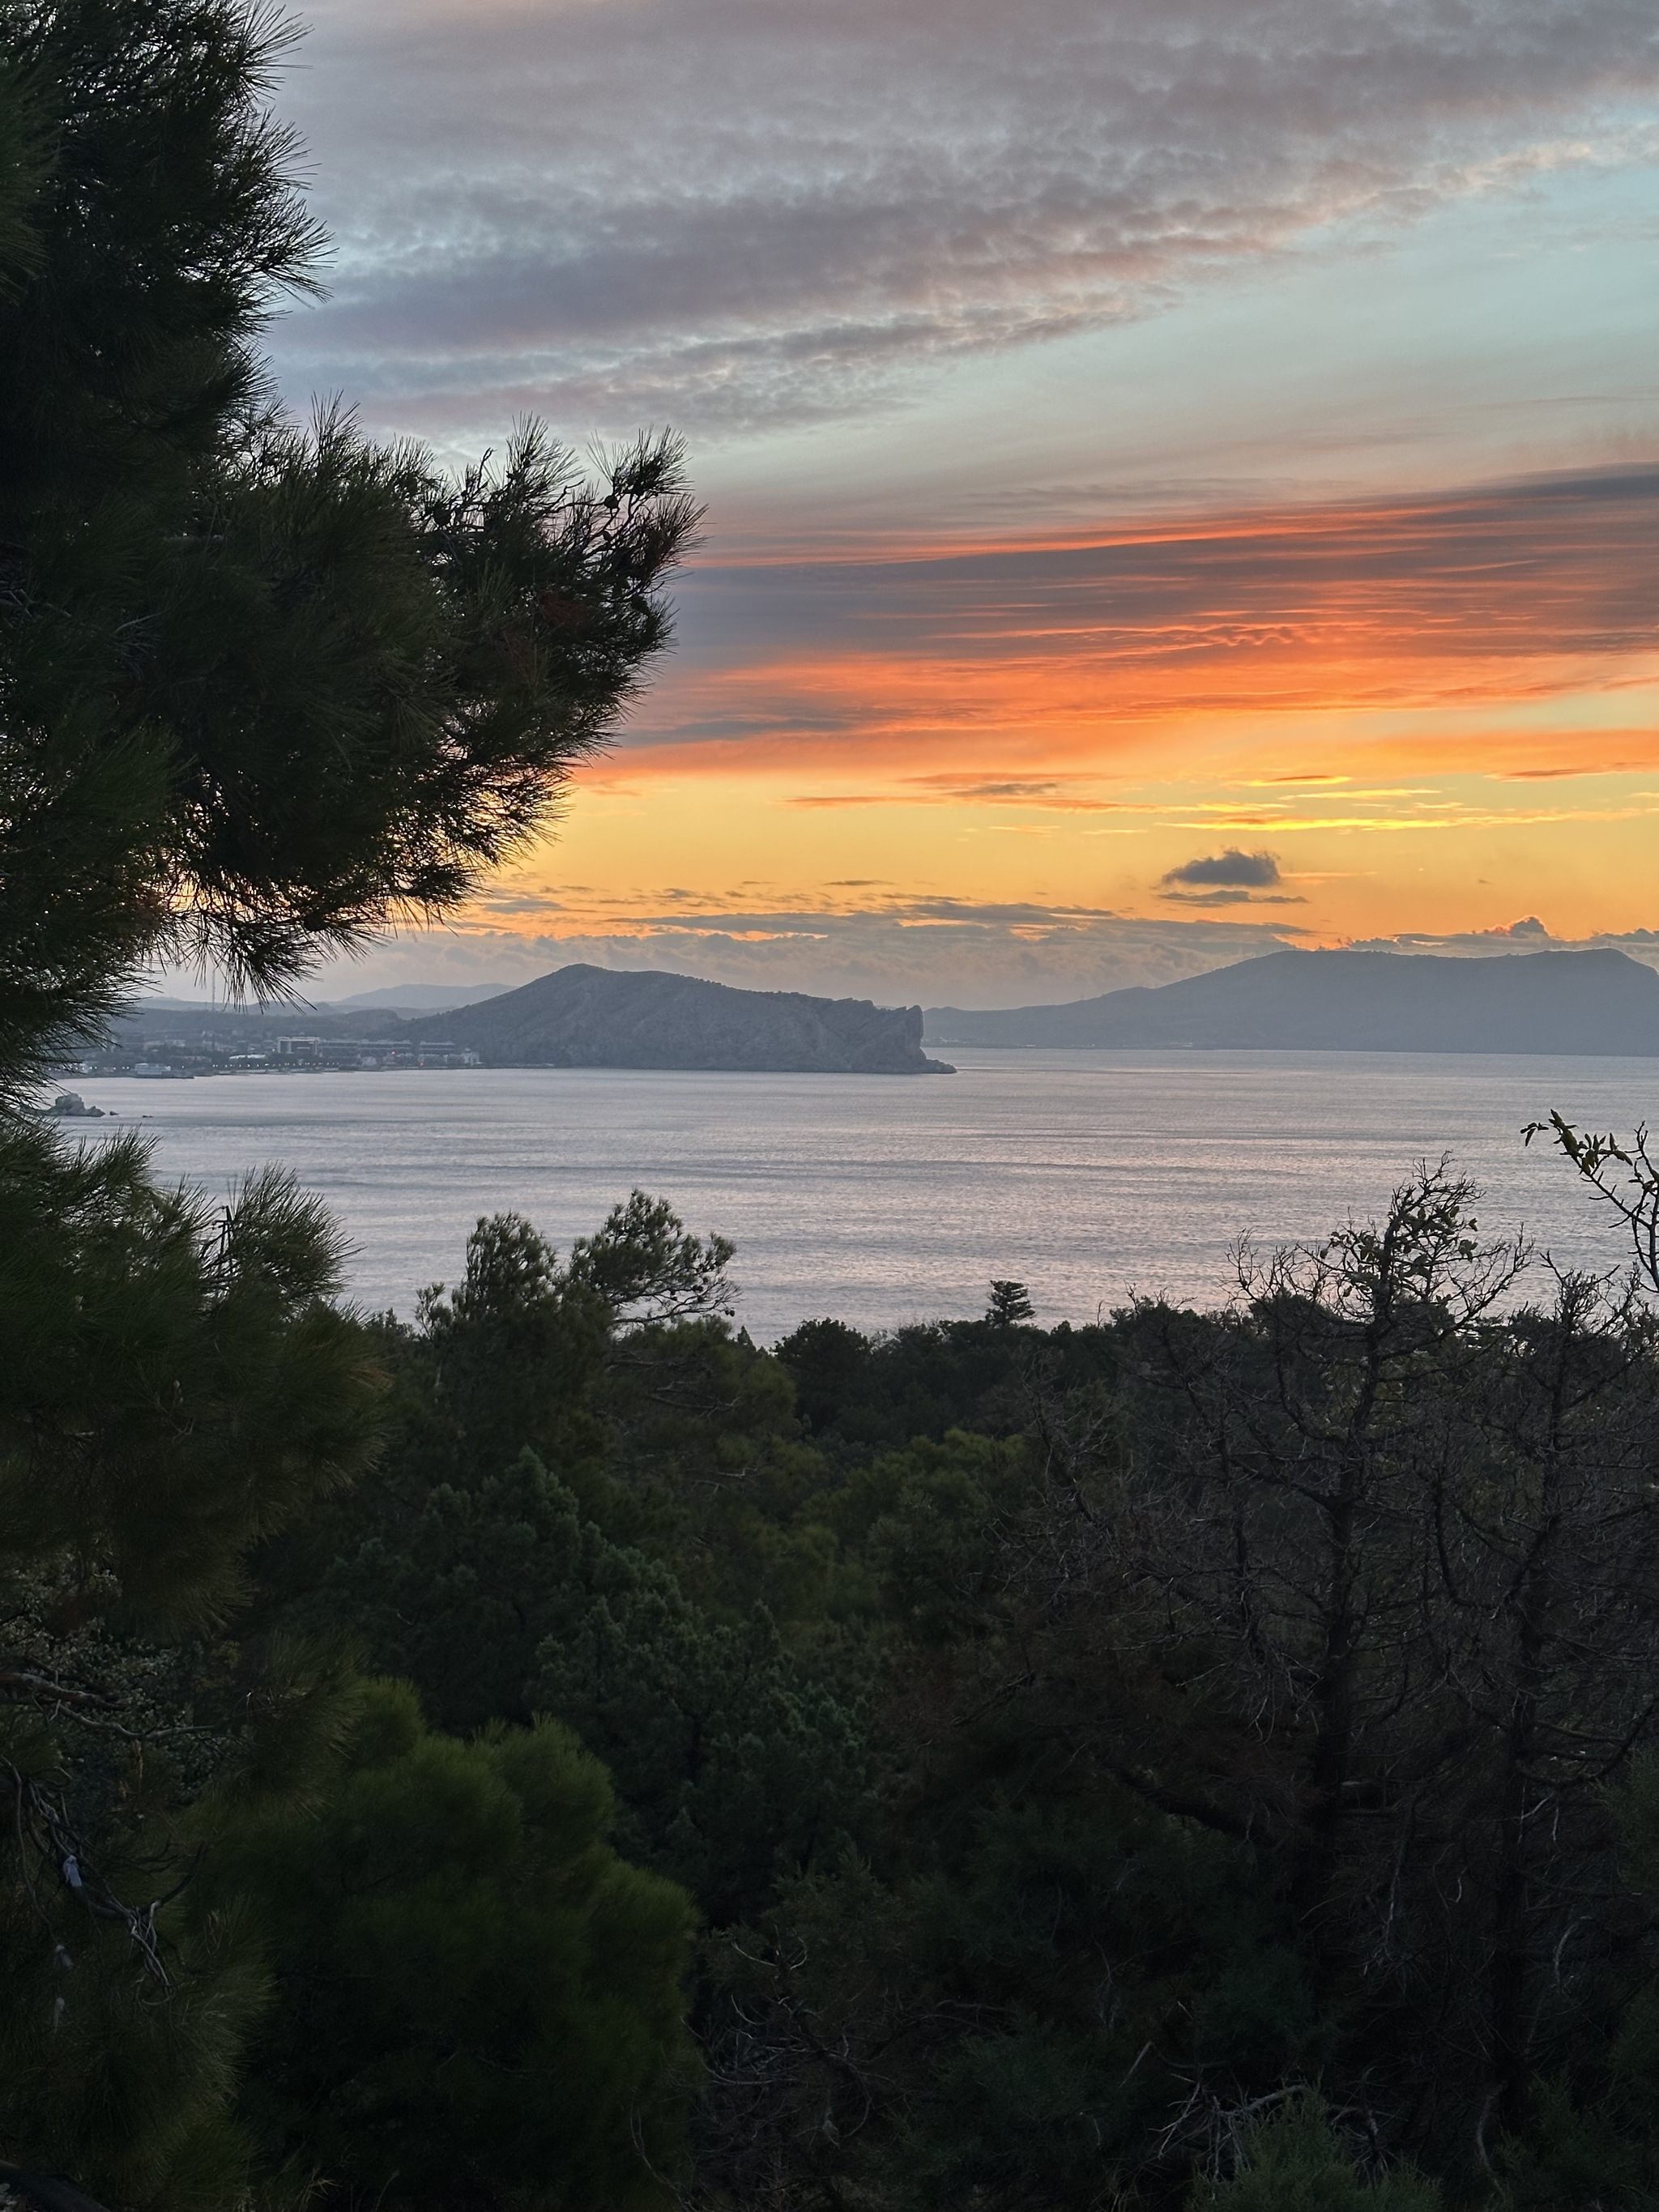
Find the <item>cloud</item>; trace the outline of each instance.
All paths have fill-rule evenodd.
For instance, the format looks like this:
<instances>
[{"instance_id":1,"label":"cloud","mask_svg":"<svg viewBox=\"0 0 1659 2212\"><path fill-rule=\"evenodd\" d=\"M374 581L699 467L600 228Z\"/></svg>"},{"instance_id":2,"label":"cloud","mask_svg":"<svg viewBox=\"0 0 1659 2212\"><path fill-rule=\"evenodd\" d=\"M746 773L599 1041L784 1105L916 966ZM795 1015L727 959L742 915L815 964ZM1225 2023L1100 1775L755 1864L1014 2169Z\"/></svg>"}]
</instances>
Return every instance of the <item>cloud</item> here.
<instances>
[{"instance_id":1,"label":"cloud","mask_svg":"<svg viewBox=\"0 0 1659 2212\"><path fill-rule=\"evenodd\" d=\"M1055 780L1003 779L975 781L953 774L910 775L902 779L899 787L879 793L801 793L791 795L785 803L793 807L810 810L896 805L936 805L978 803L1032 807L1051 813L1120 811L1121 802L1081 795L1072 785ZM1146 811L1143 808L1121 811Z\"/></svg>"},{"instance_id":2,"label":"cloud","mask_svg":"<svg viewBox=\"0 0 1659 2212\"><path fill-rule=\"evenodd\" d=\"M1262 888L1277 887L1282 879L1275 854L1265 850L1249 854L1237 848L1229 848L1218 854L1194 859L1168 872L1161 879L1162 886L1220 886Z\"/></svg>"},{"instance_id":3,"label":"cloud","mask_svg":"<svg viewBox=\"0 0 1659 2212\"><path fill-rule=\"evenodd\" d=\"M1659 930L1642 927L1623 932L1605 932L1575 939L1559 939L1534 915L1507 924L1468 933L1405 932L1395 936L1353 940L1353 949L1469 957L1495 957L1541 951L1578 951L1605 948L1616 949L1650 966L1659 968Z\"/></svg>"},{"instance_id":4,"label":"cloud","mask_svg":"<svg viewBox=\"0 0 1659 2212\"><path fill-rule=\"evenodd\" d=\"M1245 905L1255 907L1301 905L1308 902L1301 895L1259 895L1243 889L1219 889L1205 893L1167 892L1162 895L1167 900L1195 908L1215 908Z\"/></svg>"},{"instance_id":5,"label":"cloud","mask_svg":"<svg viewBox=\"0 0 1659 2212\"><path fill-rule=\"evenodd\" d=\"M680 581L678 646L631 717L623 747L728 765L768 760L801 769L807 795L822 805L919 794L1069 811L1108 806L1112 794L1064 775L1085 756L1096 774L1172 718L1270 715L1298 774L1278 775L1269 758L1251 773L1255 819L1267 830L1290 809L1352 811L1352 799L1409 811L1414 793L1334 772L1308 773L1297 757L1309 740L1294 715L1378 708L1394 719L1425 708L1456 716L1455 731L1436 725L1412 780L1463 765L1497 774L1603 774L1659 764L1659 736L1637 696L1622 714L1539 718L1538 705L1571 692L1653 680L1659 584L1659 466L1634 462L1403 497L1146 519L1081 543L994 544L812 558L780 554L703 562ZM1470 723L1474 708L1496 710L1484 728Z\"/></svg>"},{"instance_id":6,"label":"cloud","mask_svg":"<svg viewBox=\"0 0 1659 2212\"><path fill-rule=\"evenodd\" d=\"M945 801L1033 801L1048 806L1050 803L1077 804L1060 800L1060 786L1054 781L1005 780L973 781L949 776L931 775L908 779L911 782L927 787L930 799Z\"/></svg>"},{"instance_id":7,"label":"cloud","mask_svg":"<svg viewBox=\"0 0 1659 2212\"><path fill-rule=\"evenodd\" d=\"M1192 907L1280 906L1307 903L1304 897L1277 890L1282 880L1276 856L1265 850L1249 853L1231 846L1219 854L1197 858L1170 871L1160 879L1160 896L1166 901Z\"/></svg>"},{"instance_id":8,"label":"cloud","mask_svg":"<svg viewBox=\"0 0 1659 2212\"><path fill-rule=\"evenodd\" d=\"M668 969L746 988L869 998L880 1003L1000 1006L1065 1000L1135 985L1153 986L1280 948L1302 933L1283 924L1124 916L1103 908L1024 902L980 902L892 892L862 902L748 908L672 906L659 892L626 901L590 901L583 918L568 917L558 900L544 902L549 927L538 930L535 897L515 896L508 917L483 913L458 928L405 933L356 961L323 970L307 989L316 999L404 982L520 980L578 961L611 968Z\"/></svg>"},{"instance_id":9,"label":"cloud","mask_svg":"<svg viewBox=\"0 0 1659 2212\"><path fill-rule=\"evenodd\" d=\"M1030 902L977 902L890 892L859 905L851 902L749 910L687 904L659 889L629 901L589 898L584 915L567 919L559 899L527 896L514 902L515 928L485 913L442 930L409 929L319 969L306 988L313 1002L402 983L520 983L555 968L579 962L618 969L663 969L745 988L973 1008L1060 1002L1133 986L1154 987L1285 947L1307 933L1287 923L1123 916L1105 909ZM1462 935L1417 933L1352 940L1354 949L1479 957L1612 946L1659 969L1659 929L1642 928L1562 940L1534 917ZM190 996L197 987L180 974L165 986Z\"/></svg>"},{"instance_id":10,"label":"cloud","mask_svg":"<svg viewBox=\"0 0 1659 2212\"><path fill-rule=\"evenodd\" d=\"M619 428L666 414L696 428L826 418L889 397L918 366L1066 335L1156 308L1183 287L1352 225L1395 229L1450 197L1518 189L1554 167L1629 156L1629 105L1659 82L1659 38L1649 0L1513 0L1455 8L1399 0L1031 0L1016 11L985 0L635 0L624 8L567 0L317 0L315 33L283 96L312 145L319 205L338 241L332 301L278 333L290 390L344 388L402 427L489 431L526 408Z\"/></svg>"}]
</instances>

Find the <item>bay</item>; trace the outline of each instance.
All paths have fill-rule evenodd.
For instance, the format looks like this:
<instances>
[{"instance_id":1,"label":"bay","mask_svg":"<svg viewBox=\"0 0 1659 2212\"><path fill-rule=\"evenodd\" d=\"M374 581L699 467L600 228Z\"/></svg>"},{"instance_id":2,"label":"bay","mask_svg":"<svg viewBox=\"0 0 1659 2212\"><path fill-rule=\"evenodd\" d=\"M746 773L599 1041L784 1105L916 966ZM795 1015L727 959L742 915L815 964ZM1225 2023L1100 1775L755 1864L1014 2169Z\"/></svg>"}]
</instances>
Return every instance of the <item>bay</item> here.
<instances>
[{"instance_id":1,"label":"bay","mask_svg":"<svg viewBox=\"0 0 1659 2212\"><path fill-rule=\"evenodd\" d=\"M95 1141L115 1127L141 1127L160 1171L223 1194L259 1163L280 1160L325 1199L352 1242L349 1294L365 1308L410 1313L418 1287L459 1274L465 1237L479 1215L515 1210L564 1249L636 1185L668 1198L693 1229L735 1241L741 1320L769 1342L805 1317L833 1314L867 1329L982 1311L992 1276L1026 1281L1042 1322L1091 1320L1138 1290L1207 1306L1233 1289L1229 1247L1245 1235L1262 1247L1316 1237L1348 1217L1372 1214L1417 1160L1448 1153L1485 1188L1482 1230L1528 1231L1560 1265L1601 1271L1624 1265L1628 1247L1552 1147L1522 1148L1522 1126L1557 1107L1580 1123L1627 1132L1654 1110L1659 1066L1629 1059L1237 1052L963 1051L952 1079L522 1069L229 1076L185 1082L76 1078L77 1088L113 1119L67 1127Z\"/></svg>"}]
</instances>

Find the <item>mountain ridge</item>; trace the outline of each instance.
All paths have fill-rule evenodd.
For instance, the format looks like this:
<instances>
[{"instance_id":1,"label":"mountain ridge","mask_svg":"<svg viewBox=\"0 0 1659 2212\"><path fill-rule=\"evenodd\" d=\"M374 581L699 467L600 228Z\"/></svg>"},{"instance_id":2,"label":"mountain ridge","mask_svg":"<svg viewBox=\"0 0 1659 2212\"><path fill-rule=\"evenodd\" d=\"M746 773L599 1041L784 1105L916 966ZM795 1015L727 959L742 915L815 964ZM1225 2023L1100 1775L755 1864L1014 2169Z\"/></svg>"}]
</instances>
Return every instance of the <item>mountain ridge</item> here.
<instances>
[{"instance_id":1,"label":"mountain ridge","mask_svg":"<svg viewBox=\"0 0 1659 2212\"><path fill-rule=\"evenodd\" d=\"M944 1007L925 1011L923 1040L933 1045L1082 1048L1286 1049L1542 1053L1659 1057L1659 972L1613 948L1468 957L1297 948L1263 955L1166 985L1135 988L1057 1005L983 1012Z\"/></svg>"}]
</instances>

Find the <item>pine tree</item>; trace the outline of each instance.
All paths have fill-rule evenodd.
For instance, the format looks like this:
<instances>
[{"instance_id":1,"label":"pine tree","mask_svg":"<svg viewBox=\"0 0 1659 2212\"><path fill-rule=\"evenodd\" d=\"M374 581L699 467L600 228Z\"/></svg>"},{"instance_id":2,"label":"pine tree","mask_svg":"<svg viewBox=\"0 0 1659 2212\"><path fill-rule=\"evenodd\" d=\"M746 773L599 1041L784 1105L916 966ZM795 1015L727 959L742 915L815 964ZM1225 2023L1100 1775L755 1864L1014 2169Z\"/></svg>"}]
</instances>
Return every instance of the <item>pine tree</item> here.
<instances>
[{"instance_id":1,"label":"pine tree","mask_svg":"<svg viewBox=\"0 0 1659 2212\"><path fill-rule=\"evenodd\" d=\"M228 1210L155 1183L135 1140L70 1152L43 1131L0 1122L0 2154L107 2190L118 2203L220 2212L240 2193L249 2155L231 2096L242 2041L262 2000L258 1949L229 1917L191 1924L177 1896L193 1869L177 1824L204 1780L235 1771L303 1776L305 1740L326 1724L330 1686L275 1662L249 1666L216 1633L234 1601L247 1547L349 1478L364 1462L381 1386L362 1331L335 1305L340 1246L319 1210L279 1173L254 1176Z\"/></svg>"},{"instance_id":2,"label":"pine tree","mask_svg":"<svg viewBox=\"0 0 1659 2212\"><path fill-rule=\"evenodd\" d=\"M393 1378L386 1449L369 1478L258 1556L261 1620L289 1625L349 1624L372 1666L413 1681L434 1723L458 1734L546 1713L569 1724L610 1771L618 1795L617 1844L629 1858L684 1884L715 1925L760 1907L779 1876L836 1855L872 1809L872 1764L861 1701L869 1670L856 1650L803 1631L823 1614L826 1532L794 1518L823 1471L793 1438L787 1388L775 1362L732 1339L724 1319L729 1246L690 1237L666 1206L637 1191L562 1261L524 1220L504 1215L478 1223L454 1291L422 1298L419 1326L380 1338Z\"/></svg>"},{"instance_id":3,"label":"pine tree","mask_svg":"<svg viewBox=\"0 0 1659 2212\"><path fill-rule=\"evenodd\" d=\"M1362 2177L1318 2097L1306 2094L1291 2099L1243 2131L1233 2174L1225 2180L1200 2184L1190 2200L1191 2212L1437 2212L1443 2200L1437 2189L1407 2168L1397 2168L1369 2180Z\"/></svg>"},{"instance_id":4,"label":"pine tree","mask_svg":"<svg viewBox=\"0 0 1659 2212\"><path fill-rule=\"evenodd\" d=\"M258 1914L281 2002L267 2012L249 2064L246 2109L272 2167L319 2168L345 2203L404 2212L514 2207L515 2212L632 2212L672 2201L659 2172L674 2163L694 2063L683 2027L681 1987L693 1924L688 1899L672 1884L621 1862L605 1842L611 1796L605 1770L556 1723L489 1729L468 1742L428 1733L408 1685L366 1685L338 1748L309 1792L204 1804L198 1819L215 1845L193 1896L198 1922L250 1901Z\"/></svg>"},{"instance_id":5,"label":"pine tree","mask_svg":"<svg viewBox=\"0 0 1659 2212\"><path fill-rule=\"evenodd\" d=\"M301 426L282 410L258 347L276 301L315 289L322 240L295 185L296 146L266 104L292 31L259 0L0 0L0 2154L65 2172L125 2206L222 2212L246 2202L255 2146L235 2109L245 2039L267 2002L257 1929L234 1899L203 1913L183 1832L204 1790L271 1803L318 1784L353 1694L337 1662L227 1642L248 1549L347 1480L370 1451L383 1385L369 1336L338 1309L337 1241L283 1176L255 1176L228 1210L157 1185L136 1144L74 1151L28 1121L30 1088L70 1042L90 1036L147 963L196 956L258 993L289 990L313 960L401 915L441 915L555 811L570 769L603 744L669 624L661 584L696 524L672 440L638 440L591 483L538 427L456 480L414 446L376 447L338 410ZM650 2021L671 2021L673 1936L649 1993ZM637 2180L639 2156L613 2100L607 2151ZM615 2037L672 2039L618 1998ZM627 2201L611 2176L569 2203Z\"/></svg>"},{"instance_id":6,"label":"pine tree","mask_svg":"<svg viewBox=\"0 0 1659 2212\"><path fill-rule=\"evenodd\" d=\"M618 455L596 486L535 426L517 435L501 462L451 480L415 447L375 447L337 410L303 428L282 413L256 346L277 295L314 289L321 240L293 184L296 147L264 105L290 32L268 9L231 0L10 0L0 29L0 1077L13 1085L96 1020L138 961L161 952L214 959L236 983L279 992L324 948L349 945L396 914L442 915L550 813L570 769L604 744L643 665L669 634L660 583L695 526L672 441L647 437Z\"/></svg>"}]
</instances>

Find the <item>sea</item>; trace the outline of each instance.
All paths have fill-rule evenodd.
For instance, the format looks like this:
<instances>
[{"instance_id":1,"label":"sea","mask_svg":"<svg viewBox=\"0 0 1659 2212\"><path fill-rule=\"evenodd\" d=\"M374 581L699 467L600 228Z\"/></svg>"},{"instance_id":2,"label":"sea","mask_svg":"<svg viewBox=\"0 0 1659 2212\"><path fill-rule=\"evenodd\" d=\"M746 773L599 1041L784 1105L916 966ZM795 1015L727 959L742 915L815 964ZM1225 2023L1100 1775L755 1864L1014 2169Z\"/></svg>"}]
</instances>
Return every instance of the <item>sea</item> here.
<instances>
[{"instance_id":1,"label":"sea","mask_svg":"<svg viewBox=\"0 0 1659 2212\"><path fill-rule=\"evenodd\" d=\"M1212 1307L1236 1292L1238 1240L1266 1251L1375 1214L1416 1163L1447 1156L1482 1188L1481 1231L1528 1234L1559 1267L1611 1272L1629 1261L1625 1233L1547 1142L1522 1146L1522 1127L1557 1109L1578 1125L1626 1132L1659 1111L1659 1062L1638 1059L1246 1051L1020 1051L955 1048L955 1076L902 1077L532 1069L235 1074L185 1080L76 1077L75 1086L106 1119L64 1126L88 1142L137 1127L160 1173L224 1194L260 1163L282 1162L326 1202L350 1242L348 1296L363 1310L411 1315L418 1289L460 1276L467 1235L482 1215L523 1214L562 1250L636 1187L667 1199L691 1230L733 1241L739 1320L764 1344L811 1317L835 1316L866 1330L983 1312L993 1278L1026 1283L1041 1322L1091 1321L1139 1292Z\"/></svg>"}]
</instances>

